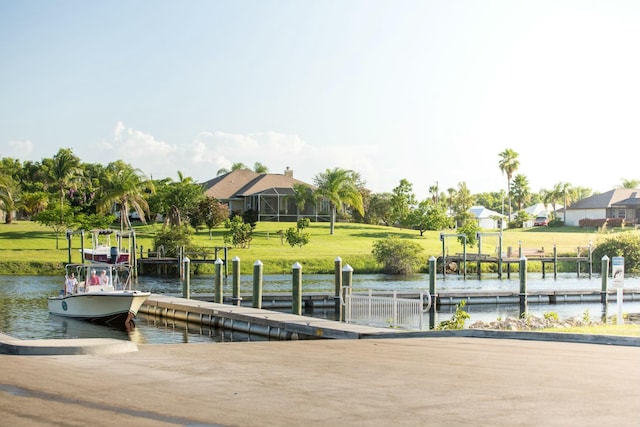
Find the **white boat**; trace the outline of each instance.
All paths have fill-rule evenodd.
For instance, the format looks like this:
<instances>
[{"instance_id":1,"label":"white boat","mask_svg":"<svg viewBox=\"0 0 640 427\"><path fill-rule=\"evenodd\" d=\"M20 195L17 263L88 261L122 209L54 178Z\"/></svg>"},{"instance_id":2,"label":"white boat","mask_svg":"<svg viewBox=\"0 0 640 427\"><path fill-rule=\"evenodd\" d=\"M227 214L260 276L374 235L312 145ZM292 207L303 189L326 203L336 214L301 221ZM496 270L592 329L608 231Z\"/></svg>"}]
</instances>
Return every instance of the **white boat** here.
<instances>
[{"instance_id":1,"label":"white boat","mask_svg":"<svg viewBox=\"0 0 640 427\"><path fill-rule=\"evenodd\" d=\"M128 329L133 327L133 320L141 306L150 296L150 292L143 292L131 289L130 269L124 265L118 265L102 263L92 263L90 264L68 264L65 269L65 285L58 296L48 297L48 308L50 313L60 316L76 318Z\"/></svg>"},{"instance_id":2,"label":"white boat","mask_svg":"<svg viewBox=\"0 0 640 427\"><path fill-rule=\"evenodd\" d=\"M98 229L91 231L92 237L92 247L83 249L83 258L85 261L117 264L129 262L129 252L123 251L119 248L120 242L120 235L117 236L118 244L112 247L110 238L114 231L110 229Z\"/></svg>"}]
</instances>

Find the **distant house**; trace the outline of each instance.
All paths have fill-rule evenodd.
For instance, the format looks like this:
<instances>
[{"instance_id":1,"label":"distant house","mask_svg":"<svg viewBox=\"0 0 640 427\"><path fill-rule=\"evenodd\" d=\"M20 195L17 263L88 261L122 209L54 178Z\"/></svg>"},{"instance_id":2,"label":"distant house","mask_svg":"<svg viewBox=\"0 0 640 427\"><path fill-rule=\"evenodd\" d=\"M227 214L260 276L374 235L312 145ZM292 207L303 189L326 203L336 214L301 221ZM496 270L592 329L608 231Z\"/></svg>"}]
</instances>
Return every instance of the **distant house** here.
<instances>
[{"instance_id":1,"label":"distant house","mask_svg":"<svg viewBox=\"0 0 640 427\"><path fill-rule=\"evenodd\" d=\"M532 218L526 221L523 225L523 227L533 227L534 222L536 217L545 217L550 218L552 213L554 212L554 208L552 204L545 205L542 203L537 203L524 209L524 211ZM560 205L556 205L556 211L563 206Z\"/></svg>"},{"instance_id":2,"label":"distant house","mask_svg":"<svg viewBox=\"0 0 640 427\"><path fill-rule=\"evenodd\" d=\"M293 178L293 171L288 168L281 174L257 173L247 169L236 170L210 180L202 184L205 190L205 195L213 197L229 206L229 213L241 213L252 211L257 213L258 221L274 221L279 222L296 221L299 215L315 220L329 220L329 210L328 203L323 201L317 203L307 202L303 210L299 213L293 197L295 184L302 184L314 189L312 185Z\"/></svg>"},{"instance_id":3,"label":"distant house","mask_svg":"<svg viewBox=\"0 0 640 427\"><path fill-rule=\"evenodd\" d=\"M474 216L477 221L479 227L483 229L499 229L501 225L506 226L505 221L500 220L507 217L499 213L486 208L482 206L472 206L469 210Z\"/></svg>"},{"instance_id":4,"label":"distant house","mask_svg":"<svg viewBox=\"0 0 640 427\"><path fill-rule=\"evenodd\" d=\"M591 196L580 200L567 207L564 211L565 219L565 225L578 226L581 219L595 219L618 218L624 219L626 223L638 223L640 219L640 189L632 189L618 188L607 192Z\"/></svg>"}]
</instances>

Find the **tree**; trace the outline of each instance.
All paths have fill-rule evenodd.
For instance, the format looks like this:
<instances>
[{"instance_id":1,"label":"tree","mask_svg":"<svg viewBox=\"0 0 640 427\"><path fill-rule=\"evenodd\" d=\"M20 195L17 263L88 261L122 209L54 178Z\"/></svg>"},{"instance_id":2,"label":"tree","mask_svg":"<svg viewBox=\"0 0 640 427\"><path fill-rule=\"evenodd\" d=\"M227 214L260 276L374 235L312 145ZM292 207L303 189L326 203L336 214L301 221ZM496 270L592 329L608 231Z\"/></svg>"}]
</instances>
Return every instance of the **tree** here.
<instances>
[{"instance_id":1,"label":"tree","mask_svg":"<svg viewBox=\"0 0 640 427\"><path fill-rule=\"evenodd\" d=\"M328 169L324 172L319 174L314 177L314 182L317 187L316 193L328 200L330 207L330 235L334 235L336 212L337 206L345 205L354 208L362 215L364 214L362 196L358 187L359 175L355 171L338 168L331 169L333 170Z\"/></svg>"},{"instance_id":2,"label":"tree","mask_svg":"<svg viewBox=\"0 0 640 427\"><path fill-rule=\"evenodd\" d=\"M52 204L45 210L33 216L33 220L45 226L50 227L54 230L56 238L56 249L59 249L59 234L66 229L73 228L76 224L71 207L67 205L64 205L61 213L60 208Z\"/></svg>"},{"instance_id":3,"label":"tree","mask_svg":"<svg viewBox=\"0 0 640 427\"><path fill-rule=\"evenodd\" d=\"M309 243L310 239L310 234L300 231L300 229L297 230L292 227L287 229L285 233L285 237L287 241L291 247L297 246L301 248L303 246Z\"/></svg>"},{"instance_id":4,"label":"tree","mask_svg":"<svg viewBox=\"0 0 640 427\"><path fill-rule=\"evenodd\" d=\"M191 225L197 229L197 225L205 224L209 232L209 239L212 240L212 229L221 224L229 217L228 206L219 202L216 198L207 196L201 199L196 208L191 214L190 217Z\"/></svg>"},{"instance_id":5,"label":"tree","mask_svg":"<svg viewBox=\"0 0 640 427\"><path fill-rule=\"evenodd\" d=\"M409 215L409 221L412 226L420 232L420 236L423 236L424 231L429 230L439 230L451 227L452 223L451 218L446 216L446 207L442 204L433 204L431 200L427 199L420 202L417 208L411 211Z\"/></svg>"},{"instance_id":6,"label":"tree","mask_svg":"<svg viewBox=\"0 0 640 427\"><path fill-rule=\"evenodd\" d=\"M623 178L621 187L623 188L630 189L636 189L640 188L640 180L634 179L624 179Z\"/></svg>"},{"instance_id":7,"label":"tree","mask_svg":"<svg viewBox=\"0 0 640 427\"><path fill-rule=\"evenodd\" d=\"M506 149L499 154L500 158L499 165L501 172L507 176L508 207L509 208L508 212L509 218L510 221L512 211L511 198L511 179L514 173L519 167L519 161L517 160L518 154L511 149Z\"/></svg>"},{"instance_id":8,"label":"tree","mask_svg":"<svg viewBox=\"0 0 640 427\"><path fill-rule=\"evenodd\" d=\"M375 193L370 196L369 207L366 212L365 216L365 220L367 223L376 225L382 223L387 226L391 225L393 219L391 206L392 194L390 193Z\"/></svg>"},{"instance_id":9,"label":"tree","mask_svg":"<svg viewBox=\"0 0 640 427\"><path fill-rule=\"evenodd\" d=\"M59 208L59 214L63 215L65 211L63 208L65 192L70 187L75 185L82 178L83 172L80 166L80 159L74 155L71 149L60 149L50 162L48 162L49 177L55 185L58 191L60 199ZM61 215L60 220L60 224L64 224L64 219Z\"/></svg>"},{"instance_id":10,"label":"tree","mask_svg":"<svg viewBox=\"0 0 640 427\"><path fill-rule=\"evenodd\" d=\"M120 227L121 231L132 228L129 218L129 213L132 208L137 213L141 221L146 224L146 218L149 214L149 208L146 199L146 191L154 191L153 183L145 177L139 169L136 169L120 160L108 164L105 171L105 180L103 183L103 192L101 199L98 203L98 209L102 212L109 212L115 203L119 208L120 216Z\"/></svg>"},{"instance_id":11,"label":"tree","mask_svg":"<svg viewBox=\"0 0 640 427\"><path fill-rule=\"evenodd\" d=\"M217 176L220 176L237 170L248 169L247 166L240 162L235 162L237 163L233 163L231 169L222 168L217 171Z\"/></svg>"},{"instance_id":12,"label":"tree","mask_svg":"<svg viewBox=\"0 0 640 427\"><path fill-rule=\"evenodd\" d=\"M416 199L412 189L412 185L407 179L401 179L399 185L393 189L393 194L391 200L392 220L394 224L398 223L403 226L408 225L407 220L411 211L416 204Z\"/></svg>"},{"instance_id":13,"label":"tree","mask_svg":"<svg viewBox=\"0 0 640 427\"><path fill-rule=\"evenodd\" d=\"M415 242L403 240L395 236L393 236L382 240L378 240L373 243L372 253L378 262L384 264L383 271L389 274L410 274L416 271L424 264L422 255L423 247Z\"/></svg>"},{"instance_id":14,"label":"tree","mask_svg":"<svg viewBox=\"0 0 640 427\"><path fill-rule=\"evenodd\" d=\"M255 162L254 165L254 172L261 174L265 174L269 172L268 167L265 165L259 162Z\"/></svg>"},{"instance_id":15,"label":"tree","mask_svg":"<svg viewBox=\"0 0 640 427\"><path fill-rule=\"evenodd\" d=\"M11 176L5 175L0 175L0 207L6 212L5 221L6 224L11 224L14 213L21 205L21 193L19 184Z\"/></svg>"},{"instance_id":16,"label":"tree","mask_svg":"<svg viewBox=\"0 0 640 427\"><path fill-rule=\"evenodd\" d=\"M315 202L315 196L312 188L304 184L300 183L295 183L292 188L293 194L287 197L294 200L296 205L297 211L297 219L300 219L302 213L307 202Z\"/></svg>"},{"instance_id":17,"label":"tree","mask_svg":"<svg viewBox=\"0 0 640 427\"><path fill-rule=\"evenodd\" d=\"M458 184L458 190L455 197L454 196L453 205L455 214L454 217L456 221L457 226L462 227L468 220L472 219L472 215L469 211L474 203L474 199L464 181Z\"/></svg>"},{"instance_id":18,"label":"tree","mask_svg":"<svg viewBox=\"0 0 640 427\"><path fill-rule=\"evenodd\" d=\"M514 178L511 186L511 190L514 199L518 207L518 211L523 209L523 204L528 202L530 198L530 190L529 186L528 181L525 175L521 174L517 174Z\"/></svg>"},{"instance_id":19,"label":"tree","mask_svg":"<svg viewBox=\"0 0 640 427\"><path fill-rule=\"evenodd\" d=\"M224 238L225 243L232 243L237 248L248 248L253 237L253 227L249 224L245 223L242 217L237 215L232 218L225 221L225 226L229 231L225 233Z\"/></svg>"}]
</instances>

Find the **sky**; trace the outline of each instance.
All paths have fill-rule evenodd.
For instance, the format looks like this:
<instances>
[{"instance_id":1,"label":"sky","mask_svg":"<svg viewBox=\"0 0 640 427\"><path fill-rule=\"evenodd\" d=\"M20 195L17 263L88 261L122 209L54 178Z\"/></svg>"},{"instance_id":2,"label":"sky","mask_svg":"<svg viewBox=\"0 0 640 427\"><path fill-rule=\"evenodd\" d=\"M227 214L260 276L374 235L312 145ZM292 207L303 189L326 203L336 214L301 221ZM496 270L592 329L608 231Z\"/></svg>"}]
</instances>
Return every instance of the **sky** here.
<instances>
[{"instance_id":1,"label":"sky","mask_svg":"<svg viewBox=\"0 0 640 427\"><path fill-rule=\"evenodd\" d=\"M258 161L277 174L290 167L297 178L310 184L319 173L338 167L357 171L373 192L390 192L405 178L420 200L429 196L429 187L437 185L443 192L464 182L472 193L506 190L507 180L498 167L500 153L509 148L519 154L519 173L526 176L531 190L537 192L563 182L602 193L622 184L623 180L639 179L640 129L640 1L394 0L293 0L121 1L0 0L0 156L35 161L52 157L62 148L70 148L84 162L106 164L120 158L154 179L178 178L178 172L201 183L215 177L218 171L240 161L251 168Z\"/></svg>"}]
</instances>

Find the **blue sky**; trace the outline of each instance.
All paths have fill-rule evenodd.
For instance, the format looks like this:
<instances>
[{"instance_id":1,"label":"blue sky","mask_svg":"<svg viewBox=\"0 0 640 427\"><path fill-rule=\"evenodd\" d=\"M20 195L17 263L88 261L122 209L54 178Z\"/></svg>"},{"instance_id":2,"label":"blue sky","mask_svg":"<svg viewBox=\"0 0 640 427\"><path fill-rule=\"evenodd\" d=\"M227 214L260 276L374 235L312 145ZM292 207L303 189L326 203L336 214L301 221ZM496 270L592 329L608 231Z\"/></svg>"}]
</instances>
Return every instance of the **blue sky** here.
<instances>
[{"instance_id":1,"label":"blue sky","mask_svg":"<svg viewBox=\"0 0 640 427\"><path fill-rule=\"evenodd\" d=\"M71 148L83 161L106 163L121 158L154 178L177 177L178 170L202 183L237 161L252 167L257 160L279 174L289 165L298 179L308 182L329 167L356 169L374 192L390 191L405 177L421 199L436 182L444 190L464 181L473 193L504 189L507 181L498 169L499 153L508 147L520 154L520 173L526 175L534 192L562 181L604 192L628 179L640 179L638 167L640 132L640 1L463 1L352 0L292 1L91 1L0 0L0 156L36 161L52 156L61 148Z\"/></svg>"}]
</instances>

